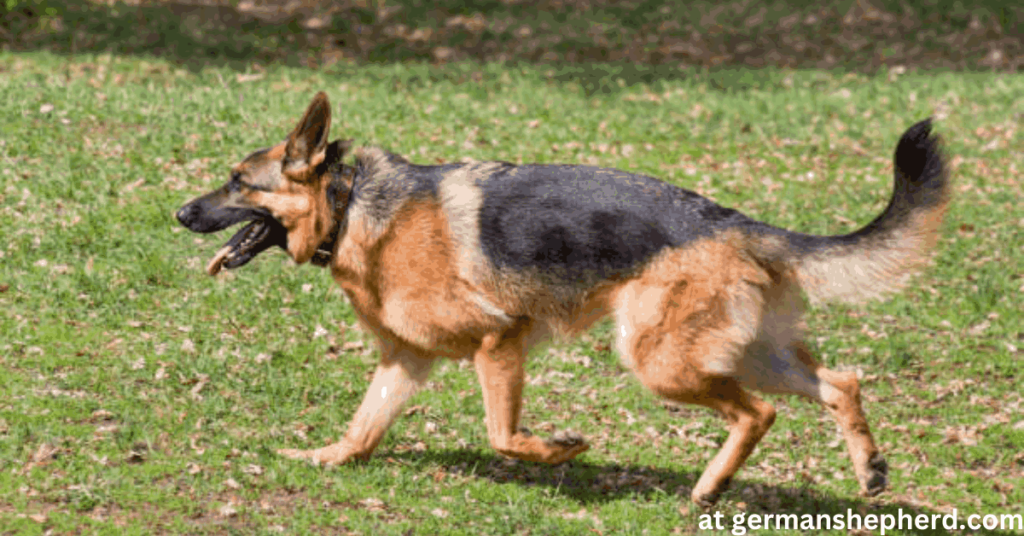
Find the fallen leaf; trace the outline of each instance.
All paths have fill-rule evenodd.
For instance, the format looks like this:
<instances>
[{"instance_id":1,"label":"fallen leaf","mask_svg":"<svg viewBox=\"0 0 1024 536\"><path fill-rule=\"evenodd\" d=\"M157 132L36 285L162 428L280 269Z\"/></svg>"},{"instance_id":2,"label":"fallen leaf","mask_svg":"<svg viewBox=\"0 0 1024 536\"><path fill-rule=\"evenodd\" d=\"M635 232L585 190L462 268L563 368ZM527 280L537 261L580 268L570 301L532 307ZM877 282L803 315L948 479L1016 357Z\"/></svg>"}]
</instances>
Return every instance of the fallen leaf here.
<instances>
[{"instance_id":1,"label":"fallen leaf","mask_svg":"<svg viewBox=\"0 0 1024 536\"><path fill-rule=\"evenodd\" d=\"M190 440L189 443L191 448L195 451L197 455L201 455L205 452L205 448L199 447L197 443L198 435L197 433L196 435L190 436Z\"/></svg>"},{"instance_id":2,"label":"fallen leaf","mask_svg":"<svg viewBox=\"0 0 1024 536\"><path fill-rule=\"evenodd\" d=\"M209 377L207 374L199 374L197 383L194 385L190 391L191 398L195 400L202 400L202 396L199 393L205 386L208 383Z\"/></svg>"},{"instance_id":3,"label":"fallen leaf","mask_svg":"<svg viewBox=\"0 0 1024 536\"><path fill-rule=\"evenodd\" d=\"M968 333L973 336L977 336L983 333L991 326L991 322L985 320L968 329Z\"/></svg>"},{"instance_id":4,"label":"fallen leaf","mask_svg":"<svg viewBox=\"0 0 1024 536\"><path fill-rule=\"evenodd\" d=\"M448 47L440 46L435 48L431 51L433 58L434 56L435 61L442 62L446 61L452 58L455 54L455 50Z\"/></svg>"},{"instance_id":5,"label":"fallen leaf","mask_svg":"<svg viewBox=\"0 0 1024 536\"><path fill-rule=\"evenodd\" d=\"M262 73L254 73L250 74L240 74L236 75L236 81L239 83L246 83L256 81L262 79L265 75Z\"/></svg>"},{"instance_id":6,"label":"fallen leaf","mask_svg":"<svg viewBox=\"0 0 1024 536\"><path fill-rule=\"evenodd\" d=\"M93 412L90 419L94 422L100 420L108 420L113 419L114 416L112 412L104 409L100 409Z\"/></svg>"},{"instance_id":7,"label":"fallen leaf","mask_svg":"<svg viewBox=\"0 0 1024 536\"><path fill-rule=\"evenodd\" d=\"M371 511L380 511L385 509L385 503L381 500L376 498L370 497L356 503Z\"/></svg>"},{"instance_id":8,"label":"fallen leaf","mask_svg":"<svg viewBox=\"0 0 1024 536\"><path fill-rule=\"evenodd\" d=\"M55 459L59 449L53 445L46 443L42 443L33 454L30 462L37 465L46 463Z\"/></svg>"},{"instance_id":9,"label":"fallen leaf","mask_svg":"<svg viewBox=\"0 0 1024 536\"><path fill-rule=\"evenodd\" d=\"M129 184L124 187L124 191L129 192L145 184L146 180L145 178L141 178Z\"/></svg>"}]
</instances>

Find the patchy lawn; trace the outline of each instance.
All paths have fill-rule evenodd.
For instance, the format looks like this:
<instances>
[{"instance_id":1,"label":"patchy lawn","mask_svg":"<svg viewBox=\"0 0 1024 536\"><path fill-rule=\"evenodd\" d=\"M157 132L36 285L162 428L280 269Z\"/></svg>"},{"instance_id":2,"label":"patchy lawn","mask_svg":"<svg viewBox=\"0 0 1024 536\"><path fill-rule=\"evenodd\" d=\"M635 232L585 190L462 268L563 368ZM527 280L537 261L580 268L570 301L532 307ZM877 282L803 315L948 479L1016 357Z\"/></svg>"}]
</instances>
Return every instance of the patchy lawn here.
<instances>
[{"instance_id":1,"label":"patchy lawn","mask_svg":"<svg viewBox=\"0 0 1024 536\"><path fill-rule=\"evenodd\" d=\"M322 270L293 267L282 253L268 253L239 271L209 279L201 267L227 236L196 236L179 227L171 215L184 201L227 178L229 166L255 148L281 140L317 89L327 90L335 107L334 135L383 145L424 164L468 158L609 165L665 178L776 225L813 233L845 233L877 215L889 198L894 144L905 127L930 114L947 142L956 193L933 266L904 293L881 305L814 309L809 316L812 346L829 366L861 370L865 408L891 465L892 489L878 498L861 499L837 427L819 407L794 397L771 397L780 417L716 509L724 515L782 513L958 515L1024 514L1024 418L1021 369L1024 244L1021 178L1024 171L1024 77L1008 74L893 72L871 75L812 70L682 71L678 77L633 84L608 66L592 66L585 80L545 66L511 67L495 64L351 66L342 63L317 71L269 66L258 70L186 69L163 59L3 52L0 71L0 400L0 534L87 533L582 534L698 533L701 512L688 506L689 489L726 435L722 420L702 409L668 406L640 388L609 349L610 329L603 324L577 341L544 349L530 361L524 423L536 431L571 428L591 439L591 451L557 468L504 460L488 448L476 375L463 363L441 365L368 463L325 470L278 458L274 448L319 446L338 437L365 389L377 355L345 300Z\"/></svg>"}]
</instances>

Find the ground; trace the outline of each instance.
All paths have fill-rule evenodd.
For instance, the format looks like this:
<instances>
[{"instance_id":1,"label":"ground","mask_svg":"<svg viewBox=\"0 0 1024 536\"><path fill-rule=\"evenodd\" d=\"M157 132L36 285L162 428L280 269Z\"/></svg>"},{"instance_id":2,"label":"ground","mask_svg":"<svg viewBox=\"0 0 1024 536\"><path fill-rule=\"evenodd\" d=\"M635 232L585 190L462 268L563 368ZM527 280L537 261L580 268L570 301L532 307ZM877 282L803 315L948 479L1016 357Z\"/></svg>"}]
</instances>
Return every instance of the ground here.
<instances>
[{"instance_id":1,"label":"ground","mask_svg":"<svg viewBox=\"0 0 1024 536\"><path fill-rule=\"evenodd\" d=\"M230 35L211 18L170 18L168 4L138 6L73 4L27 28L24 8L0 26L19 39L0 53L0 379L0 534L88 533L573 534L700 534L701 512L687 505L689 490L725 435L722 420L704 410L666 405L643 390L611 351L608 324L575 341L543 349L531 359L524 424L538 434L570 428L589 438L592 450L559 468L503 460L488 447L476 374L461 363L442 365L368 462L336 469L315 468L275 456L277 448L309 448L337 439L367 385L377 354L327 273L310 267L295 268L281 253L266 253L242 269L210 279L201 268L229 235L198 236L177 226L172 213L187 199L228 179L230 166L256 148L276 143L292 127L316 90L326 90L335 108L334 135L383 145L420 163L465 159L602 164L665 178L774 225L815 233L846 233L876 216L890 195L892 150L903 129L929 115L946 141L955 195L933 263L905 292L886 303L810 310L811 347L832 368L859 370L866 412L892 468L893 489L877 498L861 499L836 426L822 409L798 398L769 397L779 411L777 422L715 509L731 522L739 514L895 514L1024 516L1024 416L1020 370L1024 251L1022 198L1024 83L1008 45L998 70L974 63L961 70L930 69L923 63L789 67L741 69L736 64L550 61L498 62L455 42L474 13L424 17L418 27L442 26L453 55L435 59L432 47L422 48L422 62L399 62L402 45L387 62L374 60L375 41L360 49L303 48L287 41L314 38L302 25L316 10L245 27ZM382 2L366 8L366 25L421 18L408 5L384 18ZM492 3L478 13L489 24L521 5ZM151 32L125 33L129 25L158 28L175 47L159 46ZM218 10L247 18L266 5L243 3ZM640 28L646 23L616 16L607 23ZM565 18L598 17L601 3ZM194 33L204 20L218 32Z\"/></svg>"}]
</instances>

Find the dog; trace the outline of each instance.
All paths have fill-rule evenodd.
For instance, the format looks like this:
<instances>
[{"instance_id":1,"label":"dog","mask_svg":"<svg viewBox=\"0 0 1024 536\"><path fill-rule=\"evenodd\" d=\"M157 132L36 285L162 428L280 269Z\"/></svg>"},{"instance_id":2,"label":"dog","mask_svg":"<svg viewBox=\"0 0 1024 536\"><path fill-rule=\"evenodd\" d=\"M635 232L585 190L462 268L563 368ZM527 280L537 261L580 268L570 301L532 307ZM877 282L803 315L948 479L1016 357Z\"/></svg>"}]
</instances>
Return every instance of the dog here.
<instances>
[{"instance_id":1,"label":"dog","mask_svg":"<svg viewBox=\"0 0 1024 536\"><path fill-rule=\"evenodd\" d=\"M551 337L577 334L603 317L613 318L616 352L644 386L664 399L709 407L726 417L729 437L693 487L691 500L707 508L716 500L774 422L776 410L753 391L801 395L820 402L839 422L862 493L875 496L888 486L887 467L863 413L856 373L832 371L818 363L802 340L800 316L806 302L858 302L895 292L929 259L948 203L950 186L939 139L931 134L930 119L913 125L899 139L894 158L894 192L885 210L865 227L846 235L818 236L779 229L658 179L613 169L571 165L517 165L498 161L417 165L374 146L357 148L353 165L344 163L352 140L329 141L332 108L321 91L283 143L254 152L232 168L227 184L186 204L175 217L192 232L211 233L246 223L208 262L208 274L241 267L272 246L282 247L295 262L328 267L365 327L376 336L382 358L343 439L313 450L282 449L279 454L320 464L340 464L368 457L439 358L472 359L481 386L490 446L507 457L558 465L589 449L579 435L559 433L546 440L519 428L525 361L530 348Z\"/></svg>"}]
</instances>

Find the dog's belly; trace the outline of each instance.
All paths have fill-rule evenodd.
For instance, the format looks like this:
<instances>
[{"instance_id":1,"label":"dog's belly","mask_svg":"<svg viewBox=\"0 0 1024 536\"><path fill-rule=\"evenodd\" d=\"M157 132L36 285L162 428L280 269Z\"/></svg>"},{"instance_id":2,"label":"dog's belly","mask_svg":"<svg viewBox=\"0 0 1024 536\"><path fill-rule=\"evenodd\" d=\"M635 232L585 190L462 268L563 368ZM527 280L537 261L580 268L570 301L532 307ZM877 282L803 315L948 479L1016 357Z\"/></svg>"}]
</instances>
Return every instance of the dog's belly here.
<instances>
[{"instance_id":1,"label":"dog's belly","mask_svg":"<svg viewBox=\"0 0 1024 536\"><path fill-rule=\"evenodd\" d=\"M408 343L425 350L431 350L446 357L464 357L472 353L486 334L502 330L512 324L512 319L496 309L489 311L479 304L487 299L469 290L439 289L428 290L420 288L393 293L382 305L380 318L384 326Z\"/></svg>"}]
</instances>

